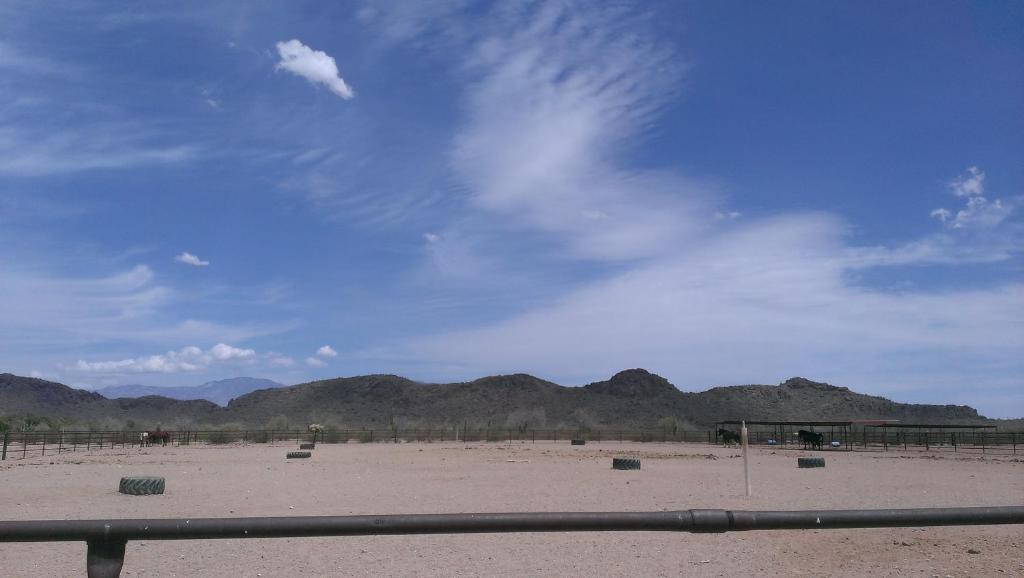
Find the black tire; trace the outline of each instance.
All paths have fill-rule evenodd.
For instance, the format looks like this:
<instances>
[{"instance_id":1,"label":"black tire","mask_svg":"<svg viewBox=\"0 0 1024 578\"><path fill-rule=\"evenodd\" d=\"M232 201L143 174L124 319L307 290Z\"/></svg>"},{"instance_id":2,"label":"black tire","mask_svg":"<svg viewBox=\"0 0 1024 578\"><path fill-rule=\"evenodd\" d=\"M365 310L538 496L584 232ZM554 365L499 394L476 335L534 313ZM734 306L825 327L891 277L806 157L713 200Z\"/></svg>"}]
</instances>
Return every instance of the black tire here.
<instances>
[{"instance_id":1,"label":"black tire","mask_svg":"<svg viewBox=\"0 0 1024 578\"><path fill-rule=\"evenodd\" d=\"M586 440L580 439L572 439L571 441L571 445L584 445L586 444Z\"/></svg>"},{"instance_id":2,"label":"black tire","mask_svg":"<svg viewBox=\"0 0 1024 578\"><path fill-rule=\"evenodd\" d=\"M293 451L286 454L287 459L302 458L310 458L312 454L308 451Z\"/></svg>"},{"instance_id":3,"label":"black tire","mask_svg":"<svg viewBox=\"0 0 1024 578\"><path fill-rule=\"evenodd\" d=\"M798 460L798 468L806 468L825 467L825 459L821 457L799 457Z\"/></svg>"},{"instance_id":4,"label":"black tire","mask_svg":"<svg viewBox=\"0 0 1024 578\"><path fill-rule=\"evenodd\" d=\"M613 458L612 468L616 470L640 470L641 468L640 460L631 458Z\"/></svg>"},{"instance_id":5,"label":"black tire","mask_svg":"<svg viewBox=\"0 0 1024 578\"><path fill-rule=\"evenodd\" d=\"M123 494L132 495L154 495L163 494L165 490L165 479L162 477L125 477L120 480L118 491Z\"/></svg>"},{"instance_id":6,"label":"black tire","mask_svg":"<svg viewBox=\"0 0 1024 578\"><path fill-rule=\"evenodd\" d=\"M315 449L315 444L313 443L302 443L298 446L300 450L311 450Z\"/></svg>"}]
</instances>

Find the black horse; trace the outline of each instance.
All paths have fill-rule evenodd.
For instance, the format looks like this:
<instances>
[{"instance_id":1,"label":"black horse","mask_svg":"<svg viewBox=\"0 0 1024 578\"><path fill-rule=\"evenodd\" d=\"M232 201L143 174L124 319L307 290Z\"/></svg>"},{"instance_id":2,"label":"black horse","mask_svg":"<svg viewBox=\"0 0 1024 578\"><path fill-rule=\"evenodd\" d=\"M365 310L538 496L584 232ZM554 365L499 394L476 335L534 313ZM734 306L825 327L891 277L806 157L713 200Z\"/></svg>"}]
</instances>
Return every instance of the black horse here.
<instances>
[{"instance_id":1,"label":"black horse","mask_svg":"<svg viewBox=\"0 0 1024 578\"><path fill-rule=\"evenodd\" d=\"M805 430L799 430L798 433L799 438L803 445L803 449L822 449L823 439L823 434Z\"/></svg>"},{"instance_id":2,"label":"black horse","mask_svg":"<svg viewBox=\"0 0 1024 578\"><path fill-rule=\"evenodd\" d=\"M740 434L734 431L728 430L723 428L719 428L716 434L721 437L725 445L729 445L733 443L739 444L741 442L741 438Z\"/></svg>"}]
</instances>

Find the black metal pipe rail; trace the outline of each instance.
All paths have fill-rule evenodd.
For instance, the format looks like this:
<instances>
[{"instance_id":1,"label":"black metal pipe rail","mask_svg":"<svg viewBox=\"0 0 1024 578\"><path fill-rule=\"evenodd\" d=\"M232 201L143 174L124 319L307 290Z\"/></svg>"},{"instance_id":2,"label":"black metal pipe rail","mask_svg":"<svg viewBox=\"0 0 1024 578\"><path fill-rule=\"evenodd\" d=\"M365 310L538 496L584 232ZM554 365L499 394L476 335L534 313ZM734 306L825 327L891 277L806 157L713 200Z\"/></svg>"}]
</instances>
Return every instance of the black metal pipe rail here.
<instances>
[{"instance_id":1,"label":"black metal pipe rail","mask_svg":"<svg viewBox=\"0 0 1024 578\"><path fill-rule=\"evenodd\" d=\"M0 542L87 541L87 570L90 577L119 577L128 540L177 540L460 533L614 531L726 532L731 531L1014 524L1024 524L1024 506L996 507L797 511L733 511L717 509L700 509L666 512L500 513L284 517L165 519L0 521Z\"/></svg>"}]
</instances>

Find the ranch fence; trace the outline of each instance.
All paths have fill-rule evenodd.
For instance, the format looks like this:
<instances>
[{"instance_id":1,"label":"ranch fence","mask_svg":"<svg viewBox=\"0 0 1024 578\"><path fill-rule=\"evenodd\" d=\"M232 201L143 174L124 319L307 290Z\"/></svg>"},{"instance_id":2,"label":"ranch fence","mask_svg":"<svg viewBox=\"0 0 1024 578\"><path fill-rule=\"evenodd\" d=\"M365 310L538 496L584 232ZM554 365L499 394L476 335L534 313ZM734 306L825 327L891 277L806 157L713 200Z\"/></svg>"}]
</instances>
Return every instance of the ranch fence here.
<instances>
[{"instance_id":1,"label":"ranch fence","mask_svg":"<svg viewBox=\"0 0 1024 578\"><path fill-rule=\"evenodd\" d=\"M604 430L506 429L454 427L449 428L399 429L326 429L315 434L315 441L320 443L479 442L559 443L579 439L595 442L641 443L654 442L721 443L713 430ZM832 439L826 434L821 451L867 451L910 450L1008 454L1016 454L1018 444L1024 444L1024 432L1000 432L989 430L942 432L912 430L897 431L869 428L851 430ZM3 432L0 460L17 459L100 449L129 449L141 446L141 431L66 431ZM314 434L304 429L276 430L193 430L167 431L170 446L200 445L297 443L314 441ZM753 430L749 434L750 445L780 449L804 449L796 437ZM832 447L831 441L839 442L837 447Z\"/></svg>"},{"instance_id":2,"label":"ranch fence","mask_svg":"<svg viewBox=\"0 0 1024 578\"><path fill-rule=\"evenodd\" d=\"M562 512L385 515L237 518L0 521L0 542L86 541L86 574L91 578L116 578L122 573L128 540L193 540L335 536L534 532L627 531L667 531L701 533L762 530L831 529L971 525L1024 524L1024 506L996 507L796 511L735 511L712 509L648 512Z\"/></svg>"}]
</instances>

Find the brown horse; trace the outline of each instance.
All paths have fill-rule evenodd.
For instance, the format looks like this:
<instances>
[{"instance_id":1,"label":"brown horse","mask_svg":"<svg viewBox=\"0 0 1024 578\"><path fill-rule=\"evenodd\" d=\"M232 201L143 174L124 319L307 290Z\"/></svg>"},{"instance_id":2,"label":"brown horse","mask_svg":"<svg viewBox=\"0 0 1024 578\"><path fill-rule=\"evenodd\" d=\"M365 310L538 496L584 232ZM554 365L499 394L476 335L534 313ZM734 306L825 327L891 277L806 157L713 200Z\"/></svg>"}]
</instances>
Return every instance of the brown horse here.
<instances>
[{"instance_id":1,"label":"brown horse","mask_svg":"<svg viewBox=\"0 0 1024 578\"><path fill-rule=\"evenodd\" d=\"M159 443L165 447L170 441L170 434L166 431L157 431L149 431L145 437L145 443L147 446Z\"/></svg>"}]
</instances>

